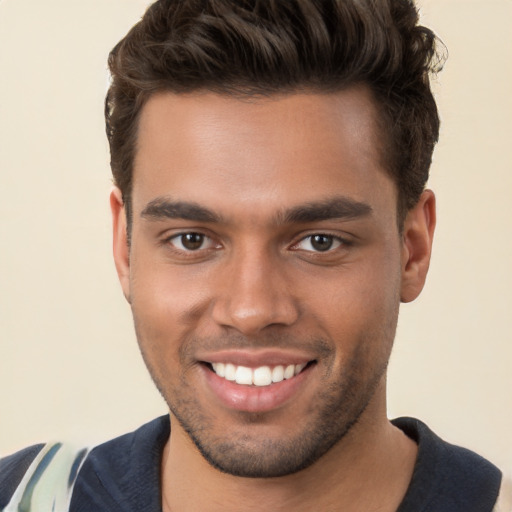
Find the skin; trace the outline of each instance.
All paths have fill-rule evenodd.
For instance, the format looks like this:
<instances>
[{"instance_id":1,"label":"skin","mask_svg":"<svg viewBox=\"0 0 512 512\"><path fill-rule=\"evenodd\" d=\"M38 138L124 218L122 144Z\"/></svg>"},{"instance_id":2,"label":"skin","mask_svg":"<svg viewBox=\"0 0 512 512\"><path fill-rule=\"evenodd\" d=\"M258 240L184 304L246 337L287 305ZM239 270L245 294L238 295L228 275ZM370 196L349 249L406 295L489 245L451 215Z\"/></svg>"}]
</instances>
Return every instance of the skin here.
<instances>
[{"instance_id":1,"label":"skin","mask_svg":"<svg viewBox=\"0 0 512 512\"><path fill-rule=\"evenodd\" d=\"M299 94L244 100L207 93L185 95L157 94L142 109L132 192L133 214L131 245L127 243L125 214L119 189L110 194L114 223L114 256L123 291L132 308L139 344L150 373L171 409L171 434L162 459L163 508L174 512L200 510L313 510L396 510L411 478L417 446L386 419L385 372L394 338L400 301L413 301L423 287L429 263L435 217L433 192L425 191L416 206L408 213L401 235L397 225L397 190L382 164L374 103L368 89L360 87L333 94ZM285 400L274 402L270 391L270 408L261 409L261 400L253 393L240 409L225 403L211 386L212 373L205 363L217 357L249 362L299 357L311 362ZM199 233L199 245L190 250L183 245L182 234ZM312 244L314 234L322 236L328 251ZM319 205L328 205L327 214L320 212Z\"/></svg>"}]
</instances>

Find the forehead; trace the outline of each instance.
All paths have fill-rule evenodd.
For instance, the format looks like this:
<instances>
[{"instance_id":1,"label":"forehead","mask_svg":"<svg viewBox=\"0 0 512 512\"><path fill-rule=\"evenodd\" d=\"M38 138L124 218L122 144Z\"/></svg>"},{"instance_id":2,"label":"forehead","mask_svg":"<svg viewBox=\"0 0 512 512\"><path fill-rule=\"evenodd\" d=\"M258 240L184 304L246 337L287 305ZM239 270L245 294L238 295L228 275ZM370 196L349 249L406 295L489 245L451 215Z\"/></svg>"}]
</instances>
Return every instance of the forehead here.
<instances>
[{"instance_id":1,"label":"forehead","mask_svg":"<svg viewBox=\"0 0 512 512\"><path fill-rule=\"evenodd\" d=\"M249 207L261 212L325 198L331 195L345 195L357 200L375 199L386 190L395 198L395 188L383 167L376 118L377 113L370 93L365 87L359 87L331 94L294 94L261 98L242 99L211 93L180 94L160 93L150 98L141 113L133 180L133 204L135 213L157 197L166 196L200 203L217 210L240 207L246 214Z\"/></svg>"}]
</instances>

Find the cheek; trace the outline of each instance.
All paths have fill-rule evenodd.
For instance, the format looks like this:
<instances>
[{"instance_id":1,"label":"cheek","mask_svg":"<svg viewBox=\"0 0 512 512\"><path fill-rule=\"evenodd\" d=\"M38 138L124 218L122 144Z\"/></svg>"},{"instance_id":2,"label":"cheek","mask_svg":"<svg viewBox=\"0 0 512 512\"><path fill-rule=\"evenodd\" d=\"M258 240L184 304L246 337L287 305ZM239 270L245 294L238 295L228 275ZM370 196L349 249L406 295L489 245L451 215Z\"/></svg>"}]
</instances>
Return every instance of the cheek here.
<instances>
[{"instance_id":1,"label":"cheek","mask_svg":"<svg viewBox=\"0 0 512 512\"><path fill-rule=\"evenodd\" d=\"M178 326L184 323L189 323L203 304L207 301L205 283L205 272L201 270L200 266L188 265L179 266L170 264L151 254L146 254L141 250L131 258L130 287L133 308L154 324L169 324Z\"/></svg>"},{"instance_id":2,"label":"cheek","mask_svg":"<svg viewBox=\"0 0 512 512\"><path fill-rule=\"evenodd\" d=\"M400 294L400 267L396 258L378 258L373 261L368 259L368 264L355 266L351 268L341 269L328 279L322 293L317 295L315 303L315 315L321 324L326 327L333 340L345 340L340 348L348 350L351 343L359 343L363 337L367 342L374 340L385 345L388 340L392 342L397 320Z\"/></svg>"},{"instance_id":3,"label":"cheek","mask_svg":"<svg viewBox=\"0 0 512 512\"><path fill-rule=\"evenodd\" d=\"M140 347L146 358L153 361L153 366L164 366L172 362L179 363L179 349L187 338L197 327L197 320L201 315L206 299L204 290L198 283L197 277L191 276L185 271L176 270L152 261L145 264L143 260L132 261L130 280L131 298L131 306Z\"/></svg>"}]
</instances>

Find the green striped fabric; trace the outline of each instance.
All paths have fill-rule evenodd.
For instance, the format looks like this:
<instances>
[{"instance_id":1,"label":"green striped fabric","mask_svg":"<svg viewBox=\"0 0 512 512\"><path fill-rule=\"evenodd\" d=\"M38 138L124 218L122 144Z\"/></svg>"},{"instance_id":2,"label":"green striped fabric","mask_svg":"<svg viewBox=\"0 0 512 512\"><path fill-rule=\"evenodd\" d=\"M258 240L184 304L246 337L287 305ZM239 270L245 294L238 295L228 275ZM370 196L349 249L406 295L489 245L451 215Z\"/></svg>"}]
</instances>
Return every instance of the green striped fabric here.
<instances>
[{"instance_id":1,"label":"green striped fabric","mask_svg":"<svg viewBox=\"0 0 512 512\"><path fill-rule=\"evenodd\" d=\"M46 444L31 464L7 506L3 510L3 512L68 512L73 488L81 466L90 450L86 448L56 442Z\"/></svg>"},{"instance_id":2,"label":"green striped fabric","mask_svg":"<svg viewBox=\"0 0 512 512\"><path fill-rule=\"evenodd\" d=\"M68 444L56 442L46 444L31 464L7 506L2 512L68 512L73 489L80 469L91 448L78 447ZM504 478L502 482L501 491L493 512L512 512L512 482Z\"/></svg>"}]
</instances>

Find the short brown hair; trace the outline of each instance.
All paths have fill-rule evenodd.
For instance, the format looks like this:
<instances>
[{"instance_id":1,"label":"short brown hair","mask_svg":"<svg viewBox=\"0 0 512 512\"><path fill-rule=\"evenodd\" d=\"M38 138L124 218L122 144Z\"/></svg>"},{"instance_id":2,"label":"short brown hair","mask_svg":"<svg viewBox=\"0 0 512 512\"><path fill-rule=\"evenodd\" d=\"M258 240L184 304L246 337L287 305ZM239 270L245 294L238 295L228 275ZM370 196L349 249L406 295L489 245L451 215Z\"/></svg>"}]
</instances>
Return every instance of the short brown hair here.
<instances>
[{"instance_id":1,"label":"short brown hair","mask_svg":"<svg viewBox=\"0 0 512 512\"><path fill-rule=\"evenodd\" d=\"M428 29L418 25L418 12L412 0L158 0L148 8L144 16L115 47L109 55L109 64L112 80L106 99L105 112L114 181L121 190L130 222L130 199L138 122L142 108L150 96L161 91L180 93L204 90L233 95L265 95L298 91L327 92L338 91L356 84L366 84L372 91L381 115L387 169L397 184L399 200L398 208L400 224L408 209L416 204L428 178L433 149L439 135L439 117L430 86L430 74L439 70L443 61L436 49L436 36Z\"/></svg>"}]
</instances>

